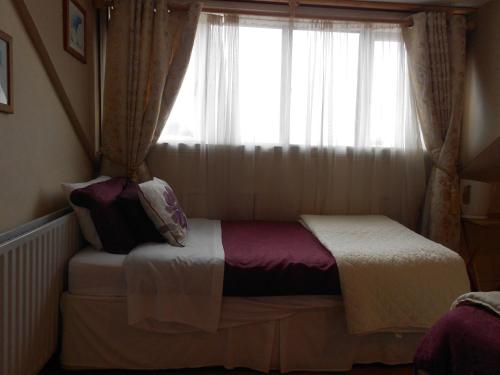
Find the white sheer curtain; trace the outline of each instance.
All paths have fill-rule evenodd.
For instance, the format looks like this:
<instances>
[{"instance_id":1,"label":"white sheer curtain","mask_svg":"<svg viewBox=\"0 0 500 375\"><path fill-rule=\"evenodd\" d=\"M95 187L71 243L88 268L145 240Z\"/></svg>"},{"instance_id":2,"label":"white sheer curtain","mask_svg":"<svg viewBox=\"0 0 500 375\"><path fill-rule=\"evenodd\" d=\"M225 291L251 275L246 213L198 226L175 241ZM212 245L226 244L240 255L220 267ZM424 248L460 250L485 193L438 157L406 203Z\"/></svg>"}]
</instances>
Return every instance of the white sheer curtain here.
<instances>
[{"instance_id":1,"label":"white sheer curtain","mask_svg":"<svg viewBox=\"0 0 500 375\"><path fill-rule=\"evenodd\" d=\"M241 219L294 219L301 213L386 214L411 227L416 225L425 186L425 170L418 126L410 101L405 49L399 26L343 23L327 21L295 21L205 14L201 16L191 60L181 91L158 144L148 160L152 172L171 182L189 215Z\"/></svg>"}]
</instances>

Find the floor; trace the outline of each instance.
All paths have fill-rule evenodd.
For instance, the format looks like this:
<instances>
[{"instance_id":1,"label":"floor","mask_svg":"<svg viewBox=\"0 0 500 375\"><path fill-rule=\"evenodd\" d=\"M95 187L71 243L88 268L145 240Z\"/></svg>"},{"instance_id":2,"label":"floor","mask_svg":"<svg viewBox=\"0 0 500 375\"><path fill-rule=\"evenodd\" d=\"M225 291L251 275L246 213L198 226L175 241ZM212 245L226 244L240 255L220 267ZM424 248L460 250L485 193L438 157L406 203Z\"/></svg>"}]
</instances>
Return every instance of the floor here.
<instances>
[{"instance_id":1,"label":"floor","mask_svg":"<svg viewBox=\"0 0 500 375\"><path fill-rule=\"evenodd\" d=\"M104 371L67 371L60 369L55 360L47 365L45 369L38 375L122 375L209 375L259 375L263 373L243 369L231 370L227 370L220 368L193 369L181 370L147 371L126 371L122 370ZM372 375L413 375L413 370L411 365L397 366L371 365L357 366L348 372L293 372L292 375ZM272 375L278 375L279 373L273 371Z\"/></svg>"}]
</instances>

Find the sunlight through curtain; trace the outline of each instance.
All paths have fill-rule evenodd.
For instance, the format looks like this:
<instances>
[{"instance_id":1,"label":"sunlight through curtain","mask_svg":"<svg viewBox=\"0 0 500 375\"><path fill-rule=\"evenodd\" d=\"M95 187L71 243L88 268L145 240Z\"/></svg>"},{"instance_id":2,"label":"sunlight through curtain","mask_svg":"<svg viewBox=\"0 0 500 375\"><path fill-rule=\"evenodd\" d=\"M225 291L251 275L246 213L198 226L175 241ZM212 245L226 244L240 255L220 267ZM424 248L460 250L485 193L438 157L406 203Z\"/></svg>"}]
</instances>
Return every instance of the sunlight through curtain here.
<instances>
[{"instance_id":1,"label":"sunlight through curtain","mask_svg":"<svg viewBox=\"0 0 500 375\"><path fill-rule=\"evenodd\" d=\"M190 64L179 95L162 134L148 161L151 171L171 182L189 215L225 218L264 219L294 219L302 213L386 214L413 228L416 226L425 188L425 170L418 126L410 99L406 55L399 26L322 21L294 21L252 17L201 14Z\"/></svg>"}]
</instances>

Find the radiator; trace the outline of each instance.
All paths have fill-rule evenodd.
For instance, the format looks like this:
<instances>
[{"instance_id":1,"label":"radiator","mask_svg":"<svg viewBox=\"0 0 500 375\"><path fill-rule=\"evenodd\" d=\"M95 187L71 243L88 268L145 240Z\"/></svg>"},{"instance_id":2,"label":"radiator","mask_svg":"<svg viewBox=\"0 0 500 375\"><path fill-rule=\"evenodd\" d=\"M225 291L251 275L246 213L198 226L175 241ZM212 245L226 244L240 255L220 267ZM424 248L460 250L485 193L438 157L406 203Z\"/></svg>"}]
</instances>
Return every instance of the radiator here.
<instances>
[{"instance_id":1,"label":"radiator","mask_svg":"<svg viewBox=\"0 0 500 375\"><path fill-rule=\"evenodd\" d=\"M37 374L57 349L59 330L59 298L63 290L67 261L80 246L80 236L75 213L70 213L49 222L29 232L0 245L0 375Z\"/></svg>"}]
</instances>

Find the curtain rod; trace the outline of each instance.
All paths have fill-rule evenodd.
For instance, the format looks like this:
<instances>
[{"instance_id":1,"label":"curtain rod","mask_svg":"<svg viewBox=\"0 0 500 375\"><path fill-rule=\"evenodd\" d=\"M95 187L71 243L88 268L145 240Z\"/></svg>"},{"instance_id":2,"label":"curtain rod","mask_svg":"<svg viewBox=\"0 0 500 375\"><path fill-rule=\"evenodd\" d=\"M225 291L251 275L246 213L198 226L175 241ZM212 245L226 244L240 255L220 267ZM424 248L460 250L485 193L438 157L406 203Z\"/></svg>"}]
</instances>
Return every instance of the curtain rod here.
<instances>
[{"instance_id":1,"label":"curtain rod","mask_svg":"<svg viewBox=\"0 0 500 375\"><path fill-rule=\"evenodd\" d=\"M346 12L342 14L325 14L317 13L311 14L303 13L301 9L296 9L291 12L287 10L277 10L243 9L221 8L208 6L204 6L202 11L210 13L234 14L270 17L291 17L295 19L316 19L340 21L367 22L399 24L405 26L412 26L412 21L406 16L401 17L377 16L366 14L350 14Z\"/></svg>"},{"instance_id":2,"label":"curtain rod","mask_svg":"<svg viewBox=\"0 0 500 375\"><path fill-rule=\"evenodd\" d=\"M459 15L469 15L477 12L478 8L474 7L464 7L440 5L416 4L384 1L380 2L361 0L238 0L233 2L248 6L255 5L285 5L289 7L292 12L301 6L309 6L326 8L347 9L351 9L369 11L381 11L396 12L411 13L436 11ZM113 6L115 0L94 0L94 4L96 8L103 8ZM211 8L210 1L208 1L204 8ZM187 5L186 1L178 3L183 5Z\"/></svg>"},{"instance_id":3,"label":"curtain rod","mask_svg":"<svg viewBox=\"0 0 500 375\"><path fill-rule=\"evenodd\" d=\"M470 15L477 11L477 8L456 7L446 6L364 1L342 0L260 0L240 1L207 1L203 3L203 11L209 13L232 14L278 17L291 17L297 19L316 19L358 22L385 23L398 24L408 27L412 26L411 14L422 11L442 11L452 14ZM174 10L186 10L192 1L182 0L169 2L169 9ZM112 7L115 0L94 0L95 6L99 8ZM472 31L475 27L473 20L467 19L467 29ZM370 9L365 7L371 5Z\"/></svg>"},{"instance_id":4,"label":"curtain rod","mask_svg":"<svg viewBox=\"0 0 500 375\"><path fill-rule=\"evenodd\" d=\"M277 4L294 6L315 6L329 8L341 8L346 9L369 10L405 12L411 13L437 11L455 14L467 15L477 12L478 8L472 7L465 7L441 5L417 4L396 2L356 0L241 0L242 3L269 4Z\"/></svg>"}]
</instances>

